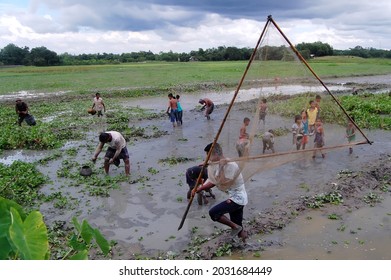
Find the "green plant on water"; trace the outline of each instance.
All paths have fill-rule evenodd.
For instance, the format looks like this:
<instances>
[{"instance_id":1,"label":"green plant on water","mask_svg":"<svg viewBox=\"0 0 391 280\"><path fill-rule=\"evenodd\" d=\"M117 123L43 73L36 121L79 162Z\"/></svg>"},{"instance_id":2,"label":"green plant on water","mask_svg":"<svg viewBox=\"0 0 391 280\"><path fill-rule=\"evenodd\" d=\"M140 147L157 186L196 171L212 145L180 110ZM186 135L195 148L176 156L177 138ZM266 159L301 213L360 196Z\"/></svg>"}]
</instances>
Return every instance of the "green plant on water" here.
<instances>
[{"instance_id":1,"label":"green plant on water","mask_svg":"<svg viewBox=\"0 0 391 280\"><path fill-rule=\"evenodd\" d=\"M381 182L380 190L384 192L388 192L390 191L390 187L391 185L389 183L383 182L382 184Z\"/></svg>"},{"instance_id":2,"label":"green plant on water","mask_svg":"<svg viewBox=\"0 0 391 280\"><path fill-rule=\"evenodd\" d=\"M324 206L324 204L328 203L336 205L338 205L343 202L343 200L342 196L339 192L335 191L332 191L326 194L319 194L314 196L310 198L306 197L304 199L308 208L320 208Z\"/></svg>"},{"instance_id":3,"label":"green plant on water","mask_svg":"<svg viewBox=\"0 0 391 280\"><path fill-rule=\"evenodd\" d=\"M47 228L44 222L42 214L38 211L32 211L27 215L21 206L13 201L0 197L0 243L3 247L0 251L0 259L5 260L10 259L33 260L46 260L50 258L50 248ZM88 254L93 245L92 241L94 240L101 250L104 255L108 254L110 250L110 246L107 240L103 236L98 229L92 228L87 221L83 220L81 224L74 217L72 221L75 227L75 231L68 243L69 249L62 257L62 259L88 259Z\"/></svg>"},{"instance_id":4,"label":"green plant on water","mask_svg":"<svg viewBox=\"0 0 391 280\"><path fill-rule=\"evenodd\" d=\"M88 194L92 196L109 197L109 189L105 187L97 186L87 186Z\"/></svg>"},{"instance_id":5,"label":"green plant on water","mask_svg":"<svg viewBox=\"0 0 391 280\"><path fill-rule=\"evenodd\" d=\"M71 148L67 150L66 149L65 153L70 156L76 156L78 152L78 149L76 148Z\"/></svg>"},{"instance_id":6,"label":"green plant on water","mask_svg":"<svg viewBox=\"0 0 391 280\"><path fill-rule=\"evenodd\" d=\"M159 170L156 169L152 167L149 167L148 170L149 173L153 175L157 174L158 172L159 174Z\"/></svg>"},{"instance_id":7,"label":"green plant on water","mask_svg":"<svg viewBox=\"0 0 391 280\"><path fill-rule=\"evenodd\" d=\"M301 188L307 192L308 192L310 188L308 184L302 183L298 186Z\"/></svg>"},{"instance_id":8,"label":"green plant on water","mask_svg":"<svg viewBox=\"0 0 391 280\"><path fill-rule=\"evenodd\" d=\"M328 219L335 220L339 220L342 218L337 214L333 213L333 214L328 215Z\"/></svg>"},{"instance_id":9,"label":"green plant on water","mask_svg":"<svg viewBox=\"0 0 391 280\"><path fill-rule=\"evenodd\" d=\"M193 234L194 234L198 231L198 227L192 227L191 232Z\"/></svg>"},{"instance_id":10,"label":"green plant on water","mask_svg":"<svg viewBox=\"0 0 391 280\"><path fill-rule=\"evenodd\" d=\"M37 167L32 163L28 163L20 161L15 161L9 166L0 163L0 196L8 199L13 200L17 203L25 207L31 207L38 203L37 202L41 195L38 192L39 188L48 181L48 178L38 171Z\"/></svg>"},{"instance_id":11,"label":"green plant on water","mask_svg":"<svg viewBox=\"0 0 391 280\"><path fill-rule=\"evenodd\" d=\"M167 164L171 166L174 165L181 163L189 162L190 161L194 161L194 159L185 157L166 157L168 158L160 159L157 161L160 163Z\"/></svg>"},{"instance_id":12,"label":"green plant on water","mask_svg":"<svg viewBox=\"0 0 391 280\"><path fill-rule=\"evenodd\" d=\"M382 201L382 196L379 195L375 193L371 192L369 194L365 195L363 199L365 200L363 201L371 206L375 206L373 205Z\"/></svg>"},{"instance_id":13,"label":"green plant on water","mask_svg":"<svg viewBox=\"0 0 391 280\"><path fill-rule=\"evenodd\" d=\"M64 209L65 207L66 209L69 204L69 201L67 197L65 196L63 196L62 192L58 191L51 194L42 198L42 200L46 202L53 201L54 201L53 206L56 208Z\"/></svg>"},{"instance_id":14,"label":"green plant on water","mask_svg":"<svg viewBox=\"0 0 391 280\"><path fill-rule=\"evenodd\" d=\"M38 163L42 164L43 165L47 165L48 163L48 162L58 159L62 157L62 152L60 151L54 151L54 152L47 156L39 160L38 159Z\"/></svg>"},{"instance_id":15,"label":"green plant on water","mask_svg":"<svg viewBox=\"0 0 391 280\"><path fill-rule=\"evenodd\" d=\"M339 231L344 232L346 228L346 226L344 225L342 225L336 229Z\"/></svg>"},{"instance_id":16,"label":"green plant on water","mask_svg":"<svg viewBox=\"0 0 391 280\"><path fill-rule=\"evenodd\" d=\"M179 202L182 202L183 201L183 197L178 197L175 199Z\"/></svg>"},{"instance_id":17,"label":"green plant on water","mask_svg":"<svg viewBox=\"0 0 391 280\"><path fill-rule=\"evenodd\" d=\"M232 253L232 245L230 243L226 243L222 245L223 246L218 247L215 253L215 255L218 257L222 257L220 256L226 255L230 256Z\"/></svg>"}]
</instances>

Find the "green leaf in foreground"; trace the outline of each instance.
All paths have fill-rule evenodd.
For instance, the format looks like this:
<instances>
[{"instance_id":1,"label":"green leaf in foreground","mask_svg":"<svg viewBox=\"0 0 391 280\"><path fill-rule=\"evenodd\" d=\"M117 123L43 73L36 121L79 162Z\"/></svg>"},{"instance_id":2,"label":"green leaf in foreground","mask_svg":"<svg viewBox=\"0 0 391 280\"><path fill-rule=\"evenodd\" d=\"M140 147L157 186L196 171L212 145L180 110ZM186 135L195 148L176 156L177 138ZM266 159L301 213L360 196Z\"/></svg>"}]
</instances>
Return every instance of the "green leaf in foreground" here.
<instances>
[{"instance_id":1,"label":"green leaf in foreground","mask_svg":"<svg viewBox=\"0 0 391 280\"><path fill-rule=\"evenodd\" d=\"M20 256L20 258L28 260L38 260L47 259L48 255L49 246L46 226L44 223L42 215L37 211L32 211L23 222L22 219L16 209L11 208L11 216L12 222L10 228L10 238L17 249L17 251Z\"/></svg>"}]
</instances>

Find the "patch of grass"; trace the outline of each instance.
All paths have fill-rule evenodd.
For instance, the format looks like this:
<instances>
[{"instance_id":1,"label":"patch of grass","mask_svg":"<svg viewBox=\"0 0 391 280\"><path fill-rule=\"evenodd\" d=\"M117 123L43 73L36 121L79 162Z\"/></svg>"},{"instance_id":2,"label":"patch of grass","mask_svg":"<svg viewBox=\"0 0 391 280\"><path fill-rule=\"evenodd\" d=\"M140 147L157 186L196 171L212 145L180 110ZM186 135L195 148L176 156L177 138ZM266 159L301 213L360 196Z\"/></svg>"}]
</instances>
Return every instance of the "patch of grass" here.
<instances>
[{"instance_id":1,"label":"patch of grass","mask_svg":"<svg viewBox=\"0 0 391 280\"><path fill-rule=\"evenodd\" d=\"M196 159L184 157L166 157L168 158L160 159L157 161L160 163L167 164L171 166L174 165L181 163L185 163L190 161L194 161Z\"/></svg>"},{"instance_id":2,"label":"patch of grass","mask_svg":"<svg viewBox=\"0 0 391 280\"><path fill-rule=\"evenodd\" d=\"M308 208L320 208L324 206L324 204L328 203L336 205L338 205L343 202L343 198L341 194L337 191L333 191L326 194L319 194L309 198L310 197L305 197L304 199L306 204Z\"/></svg>"},{"instance_id":3,"label":"patch of grass","mask_svg":"<svg viewBox=\"0 0 391 280\"><path fill-rule=\"evenodd\" d=\"M328 214L328 219L335 220L340 220L341 219L340 215L334 213L329 215Z\"/></svg>"},{"instance_id":4,"label":"patch of grass","mask_svg":"<svg viewBox=\"0 0 391 280\"><path fill-rule=\"evenodd\" d=\"M223 246L218 247L215 253L215 255L218 257L222 257L220 256L226 255L230 256L232 253L232 245L230 243L226 243L222 245Z\"/></svg>"},{"instance_id":5,"label":"patch of grass","mask_svg":"<svg viewBox=\"0 0 391 280\"><path fill-rule=\"evenodd\" d=\"M371 206L373 206L377 203L381 202L383 198L379 195L375 193L371 192L369 194L365 195L363 199L365 200L363 201Z\"/></svg>"}]
</instances>

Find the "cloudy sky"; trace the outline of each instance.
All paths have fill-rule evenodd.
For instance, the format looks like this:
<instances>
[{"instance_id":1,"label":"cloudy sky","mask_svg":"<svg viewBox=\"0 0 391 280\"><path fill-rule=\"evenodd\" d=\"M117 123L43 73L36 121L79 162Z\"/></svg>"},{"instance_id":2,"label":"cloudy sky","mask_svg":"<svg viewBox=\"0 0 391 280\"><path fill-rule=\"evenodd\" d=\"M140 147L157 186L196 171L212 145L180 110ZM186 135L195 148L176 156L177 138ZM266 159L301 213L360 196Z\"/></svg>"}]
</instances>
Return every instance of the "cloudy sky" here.
<instances>
[{"instance_id":1,"label":"cloudy sky","mask_svg":"<svg viewBox=\"0 0 391 280\"><path fill-rule=\"evenodd\" d=\"M205 49L221 46L254 47L270 14L293 44L319 41L330 44L334 49L348 49L356 46L391 49L391 0L370 1L366 0L297 0L293 1L281 0L0 0L0 48L12 43L20 47L26 46L30 48L44 46L59 54L67 52L71 54L92 53L119 53L149 51L156 53L161 51L188 52L201 48Z\"/></svg>"}]
</instances>

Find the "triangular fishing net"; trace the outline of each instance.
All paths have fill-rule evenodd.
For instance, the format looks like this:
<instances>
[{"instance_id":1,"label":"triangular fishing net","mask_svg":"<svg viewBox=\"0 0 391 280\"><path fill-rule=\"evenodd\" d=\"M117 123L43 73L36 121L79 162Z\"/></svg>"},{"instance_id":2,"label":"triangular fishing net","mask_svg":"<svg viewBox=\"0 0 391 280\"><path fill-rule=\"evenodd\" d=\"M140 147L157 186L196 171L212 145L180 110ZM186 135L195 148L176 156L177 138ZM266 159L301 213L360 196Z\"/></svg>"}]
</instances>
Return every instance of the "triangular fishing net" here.
<instances>
[{"instance_id":1,"label":"triangular fishing net","mask_svg":"<svg viewBox=\"0 0 391 280\"><path fill-rule=\"evenodd\" d=\"M326 159L332 153L351 152L354 145L369 143L369 140L344 109L338 99L338 92L343 92L343 88L339 86L328 87L302 57L271 17L269 17L249 64L237 89L237 94L233 99L232 108L228 108L225 122L221 128L221 133L218 137L217 141L223 148L225 156L238 163L241 167L245 181L249 180L253 175L265 170L290 162L307 158L317 161ZM245 118L249 118L249 124L246 128L246 135L241 135ZM245 101L240 101L241 95L250 94L254 95L252 99Z\"/></svg>"},{"instance_id":2,"label":"triangular fishing net","mask_svg":"<svg viewBox=\"0 0 391 280\"><path fill-rule=\"evenodd\" d=\"M251 57L240 81L228 106L226 113L216 134L214 142L219 143L223 150L224 156L237 163L241 168L243 177L247 187L250 180L264 171L289 163L306 161L311 162L327 161L330 156L338 156L345 152L347 156L355 145L370 143L365 135L343 108L338 99L338 93L343 93L345 89L337 85L329 87L324 83L304 59L270 16L269 16ZM249 126L243 126L246 117Z\"/></svg>"}]
</instances>

